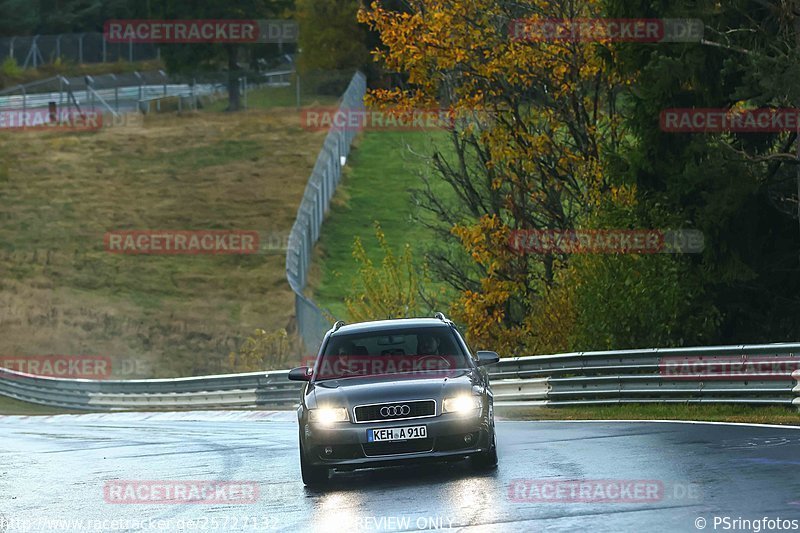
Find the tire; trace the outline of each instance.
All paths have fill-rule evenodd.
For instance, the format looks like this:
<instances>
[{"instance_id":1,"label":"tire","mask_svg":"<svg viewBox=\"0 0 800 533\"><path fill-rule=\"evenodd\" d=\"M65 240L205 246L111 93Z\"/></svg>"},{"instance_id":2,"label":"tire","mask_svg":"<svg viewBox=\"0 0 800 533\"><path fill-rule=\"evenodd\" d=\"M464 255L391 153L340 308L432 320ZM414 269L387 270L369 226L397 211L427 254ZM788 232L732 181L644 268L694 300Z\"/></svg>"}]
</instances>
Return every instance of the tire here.
<instances>
[{"instance_id":1,"label":"tire","mask_svg":"<svg viewBox=\"0 0 800 533\"><path fill-rule=\"evenodd\" d=\"M480 453L471 457L471 464L474 469L479 470L491 470L497 468L498 462L496 438L493 430L492 435L492 443L488 451Z\"/></svg>"},{"instance_id":2,"label":"tire","mask_svg":"<svg viewBox=\"0 0 800 533\"><path fill-rule=\"evenodd\" d=\"M328 479L329 473L329 468L322 466L316 466L309 464L306 459L304 450L301 441L300 444L300 456L301 474L303 482L306 486L313 487L319 486L325 483Z\"/></svg>"}]
</instances>

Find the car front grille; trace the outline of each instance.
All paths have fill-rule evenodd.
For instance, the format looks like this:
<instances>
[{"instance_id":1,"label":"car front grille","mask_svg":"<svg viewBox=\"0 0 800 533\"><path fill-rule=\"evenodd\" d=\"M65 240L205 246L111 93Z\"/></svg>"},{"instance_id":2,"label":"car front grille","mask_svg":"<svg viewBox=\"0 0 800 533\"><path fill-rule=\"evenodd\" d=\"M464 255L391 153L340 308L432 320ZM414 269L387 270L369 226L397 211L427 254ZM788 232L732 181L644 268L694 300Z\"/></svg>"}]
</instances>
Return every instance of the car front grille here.
<instances>
[{"instance_id":1,"label":"car front grille","mask_svg":"<svg viewBox=\"0 0 800 533\"><path fill-rule=\"evenodd\" d=\"M436 416L436 402L433 400L421 400L423 401L394 402L382 404L359 406L355 407L355 421L358 423L382 421L401 420Z\"/></svg>"},{"instance_id":2,"label":"car front grille","mask_svg":"<svg viewBox=\"0 0 800 533\"><path fill-rule=\"evenodd\" d=\"M365 455L369 457L413 453L429 452L433 449L434 439L429 438L417 439L407 441L368 443L362 444Z\"/></svg>"}]
</instances>

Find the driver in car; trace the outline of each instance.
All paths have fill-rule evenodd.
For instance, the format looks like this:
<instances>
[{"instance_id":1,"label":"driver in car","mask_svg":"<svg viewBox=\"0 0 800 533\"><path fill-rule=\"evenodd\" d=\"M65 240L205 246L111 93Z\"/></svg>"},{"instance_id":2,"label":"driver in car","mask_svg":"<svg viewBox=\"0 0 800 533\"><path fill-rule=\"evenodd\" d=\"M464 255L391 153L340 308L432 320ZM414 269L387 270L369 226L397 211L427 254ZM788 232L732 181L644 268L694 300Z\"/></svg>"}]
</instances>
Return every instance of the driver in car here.
<instances>
[{"instance_id":1,"label":"driver in car","mask_svg":"<svg viewBox=\"0 0 800 533\"><path fill-rule=\"evenodd\" d=\"M439 355L439 347L440 343L439 339L432 335L423 335L418 335L418 355Z\"/></svg>"}]
</instances>

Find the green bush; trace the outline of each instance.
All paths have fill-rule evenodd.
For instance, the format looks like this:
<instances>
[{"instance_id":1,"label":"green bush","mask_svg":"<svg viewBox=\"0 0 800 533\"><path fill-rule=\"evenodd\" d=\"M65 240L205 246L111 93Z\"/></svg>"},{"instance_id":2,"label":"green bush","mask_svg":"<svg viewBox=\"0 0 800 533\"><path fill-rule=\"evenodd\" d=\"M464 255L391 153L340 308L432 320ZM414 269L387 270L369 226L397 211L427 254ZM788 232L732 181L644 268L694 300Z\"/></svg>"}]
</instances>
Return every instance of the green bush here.
<instances>
[{"instance_id":1,"label":"green bush","mask_svg":"<svg viewBox=\"0 0 800 533\"><path fill-rule=\"evenodd\" d=\"M16 60L12 57L7 57L3 62L0 68L1 73L2 72L3 76L16 78L21 76L24 70L17 64Z\"/></svg>"}]
</instances>

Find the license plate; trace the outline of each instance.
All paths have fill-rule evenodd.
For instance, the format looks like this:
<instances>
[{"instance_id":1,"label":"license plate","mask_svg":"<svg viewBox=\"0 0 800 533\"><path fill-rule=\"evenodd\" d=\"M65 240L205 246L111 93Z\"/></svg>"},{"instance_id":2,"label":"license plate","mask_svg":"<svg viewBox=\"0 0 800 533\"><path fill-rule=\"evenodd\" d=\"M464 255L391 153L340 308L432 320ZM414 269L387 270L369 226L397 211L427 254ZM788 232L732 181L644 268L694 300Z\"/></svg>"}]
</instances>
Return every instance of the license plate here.
<instances>
[{"instance_id":1,"label":"license plate","mask_svg":"<svg viewBox=\"0 0 800 533\"><path fill-rule=\"evenodd\" d=\"M400 427L380 429L368 429L367 434L368 442L377 442L396 441L416 439L422 439L427 437L427 427L424 425L420 426Z\"/></svg>"}]
</instances>

